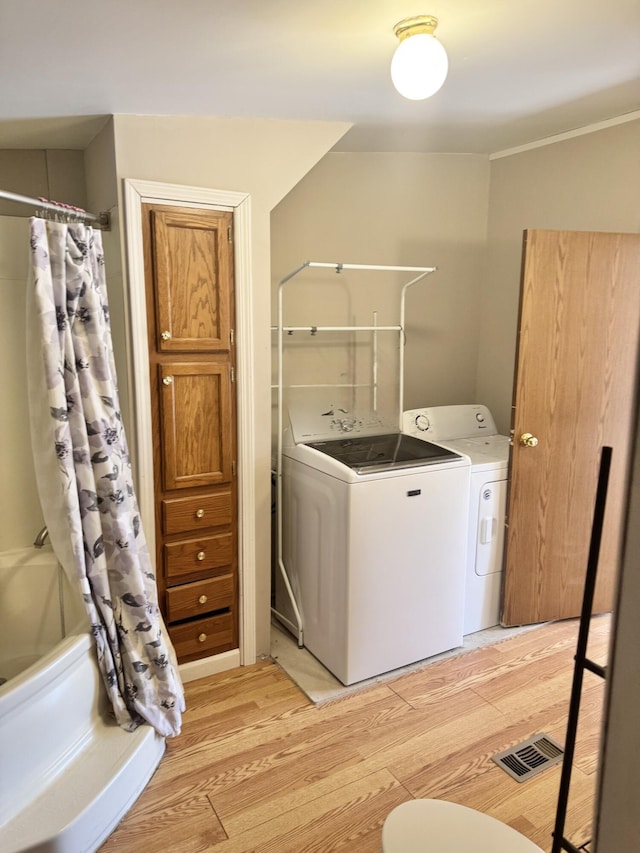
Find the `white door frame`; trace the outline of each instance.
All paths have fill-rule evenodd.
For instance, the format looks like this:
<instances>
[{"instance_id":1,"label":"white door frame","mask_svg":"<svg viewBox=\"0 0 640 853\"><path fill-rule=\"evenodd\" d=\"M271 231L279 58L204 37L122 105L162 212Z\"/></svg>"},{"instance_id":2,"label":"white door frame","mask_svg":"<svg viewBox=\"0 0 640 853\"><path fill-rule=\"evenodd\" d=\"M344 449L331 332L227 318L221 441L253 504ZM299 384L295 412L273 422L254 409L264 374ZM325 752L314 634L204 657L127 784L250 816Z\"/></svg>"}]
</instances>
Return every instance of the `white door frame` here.
<instances>
[{"instance_id":1,"label":"white door frame","mask_svg":"<svg viewBox=\"0 0 640 853\"><path fill-rule=\"evenodd\" d=\"M238 465L239 624L239 652L231 652L180 666L183 680L189 680L236 666L254 663L256 659L255 578L255 468L253 362L253 330L251 264L250 199L249 194L124 178L124 199L126 246L125 311L127 339L130 347L129 374L134 416L134 441L138 498L142 519L151 520L145 531L150 552L155 558L153 448L142 228L142 203L156 203L233 211L236 321Z\"/></svg>"}]
</instances>

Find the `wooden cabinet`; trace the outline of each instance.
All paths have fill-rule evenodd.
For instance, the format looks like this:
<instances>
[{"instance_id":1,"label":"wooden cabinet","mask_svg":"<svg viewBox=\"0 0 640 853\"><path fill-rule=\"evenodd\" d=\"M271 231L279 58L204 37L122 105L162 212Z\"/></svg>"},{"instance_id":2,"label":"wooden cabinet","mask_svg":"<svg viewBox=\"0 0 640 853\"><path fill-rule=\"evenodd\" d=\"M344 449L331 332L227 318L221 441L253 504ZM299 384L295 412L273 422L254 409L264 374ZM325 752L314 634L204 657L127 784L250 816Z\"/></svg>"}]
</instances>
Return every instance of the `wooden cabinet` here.
<instances>
[{"instance_id":1,"label":"wooden cabinet","mask_svg":"<svg viewBox=\"0 0 640 853\"><path fill-rule=\"evenodd\" d=\"M152 406L157 577L161 608L180 663L238 648L238 543L237 528L235 359L233 340L234 296L231 212L143 204L143 229Z\"/></svg>"}]
</instances>

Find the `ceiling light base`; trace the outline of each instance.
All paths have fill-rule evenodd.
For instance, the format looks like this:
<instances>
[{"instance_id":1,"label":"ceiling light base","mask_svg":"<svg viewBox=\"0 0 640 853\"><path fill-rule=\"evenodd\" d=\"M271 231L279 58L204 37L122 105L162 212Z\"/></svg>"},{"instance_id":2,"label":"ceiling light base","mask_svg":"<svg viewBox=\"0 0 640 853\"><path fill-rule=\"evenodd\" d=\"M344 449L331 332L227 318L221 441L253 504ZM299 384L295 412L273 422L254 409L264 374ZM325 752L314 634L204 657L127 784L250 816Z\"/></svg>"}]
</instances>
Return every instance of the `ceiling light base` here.
<instances>
[{"instance_id":1,"label":"ceiling light base","mask_svg":"<svg viewBox=\"0 0 640 853\"><path fill-rule=\"evenodd\" d=\"M438 23L438 19L430 15L419 15L404 19L396 24L394 28L394 33L401 42L407 37L418 34L424 34L433 35Z\"/></svg>"}]
</instances>

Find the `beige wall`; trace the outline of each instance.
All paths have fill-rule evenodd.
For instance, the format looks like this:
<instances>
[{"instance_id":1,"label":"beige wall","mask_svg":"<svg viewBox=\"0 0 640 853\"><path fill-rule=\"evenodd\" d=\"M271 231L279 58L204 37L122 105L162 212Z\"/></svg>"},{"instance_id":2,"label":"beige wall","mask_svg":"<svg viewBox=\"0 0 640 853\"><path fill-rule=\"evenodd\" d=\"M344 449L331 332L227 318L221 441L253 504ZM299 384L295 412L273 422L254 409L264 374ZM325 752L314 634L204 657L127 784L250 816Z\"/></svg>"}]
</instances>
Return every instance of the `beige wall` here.
<instances>
[{"instance_id":1,"label":"beige wall","mask_svg":"<svg viewBox=\"0 0 640 853\"><path fill-rule=\"evenodd\" d=\"M127 327L125 317L123 258L120 223L121 217L117 204L118 196L113 119L109 119L85 150L83 160L86 179L87 209L94 213L108 212L111 218L110 229L102 232L108 290L112 337L122 416L130 446L135 446L132 433L133 425L130 397L130 363L128 357Z\"/></svg>"},{"instance_id":2,"label":"beige wall","mask_svg":"<svg viewBox=\"0 0 640 853\"><path fill-rule=\"evenodd\" d=\"M524 229L544 228L549 229L637 232L640 228L640 119L592 133L492 161L490 184L487 271L483 286L483 295L479 326L481 330L478 354L477 397L488 405L496 417L501 432L509 430L519 293L522 238Z\"/></svg>"},{"instance_id":3,"label":"beige wall","mask_svg":"<svg viewBox=\"0 0 640 853\"><path fill-rule=\"evenodd\" d=\"M0 200L0 297L3 307L0 317L0 386L3 390L4 405L0 409L0 481L4 485L0 492L0 551L28 547L44 522L37 493L31 451L26 383L26 359L25 318L26 288L29 257L28 242L29 238L28 219L35 211L24 205ZM0 188L22 195L50 198L85 207L86 199L82 152L70 150L16 150L0 150Z\"/></svg>"},{"instance_id":4,"label":"beige wall","mask_svg":"<svg viewBox=\"0 0 640 853\"><path fill-rule=\"evenodd\" d=\"M86 182L87 208L93 212L108 211L117 205L118 195L113 118L110 118L96 135L86 149L83 156Z\"/></svg>"},{"instance_id":5,"label":"beige wall","mask_svg":"<svg viewBox=\"0 0 640 853\"><path fill-rule=\"evenodd\" d=\"M640 819L638 813L638 794L640 790L640 730L637 719L637 710L640 704L640 666L638 660L638 650L640 646L640 547L640 417L636 418L636 446L632 488L627 520L627 531L619 596L616 608L616 639L611 651L607 680L608 691L607 726L604 732L606 754L600 764L599 819L596 835L596 848L599 853L617 853L640 850Z\"/></svg>"},{"instance_id":6,"label":"beige wall","mask_svg":"<svg viewBox=\"0 0 640 853\"><path fill-rule=\"evenodd\" d=\"M435 266L439 269L407 292L404 408L474 401L480 291L485 244L489 167L488 159L483 156L369 153L329 153L289 194L272 213L272 240L273 314L275 326L275 292L278 281L306 260L381 265ZM374 272L321 274L306 270L285 288L285 325L370 324L375 309L379 325L398 324L401 286L414 276ZM350 373L353 363L366 363L370 340L361 336L357 354L338 359L333 339L296 334L286 340L287 383L355 381L363 378ZM384 395L390 382L397 386L397 365L391 353L381 352L379 382ZM398 338L391 339L397 353ZM392 396L397 411L397 393Z\"/></svg>"},{"instance_id":7,"label":"beige wall","mask_svg":"<svg viewBox=\"0 0 640 853\"><path fill-rule=\"evenodd\" d=\"M303 122L239 119L114 116L115 157L118 181L128 178L248 193L251 197L251 250L254 341L255 441L256 545L256 628L258 653L270 653L270 532L271 510L270 475L270 211L349 128L346 123Z\"/></svg>"},{"instance_id":8,"label":"beige wall","mask_svg":"<svg viewBox=\"0 0 640 853\"><path fill-rule=\"evenodd\" d=\"M86 208L86 190L83 165L83 153L77 150L35 149L0 150L0 188L6 191L35 198L43 197ZM23 216L32 216L33 211L21 204L0 200L0 214Z\"/></svg>"},{"instance_id":9,"label":"beige wall","mask_svg":"<svg viewBox=\"0 0 640 853\"><path fill-rule=\"evenodd\" d=\"M27 218L0 216L0 298L4 309L0 313L0 380L4 403L0 409L0 481L4 485L0 491L0 552L29 546L44 523L37 492L29 434L29 419L26 383L27 378L25 324L26 287L29 256L28 249L29 232Z\"/></svg>"}]
</instances>

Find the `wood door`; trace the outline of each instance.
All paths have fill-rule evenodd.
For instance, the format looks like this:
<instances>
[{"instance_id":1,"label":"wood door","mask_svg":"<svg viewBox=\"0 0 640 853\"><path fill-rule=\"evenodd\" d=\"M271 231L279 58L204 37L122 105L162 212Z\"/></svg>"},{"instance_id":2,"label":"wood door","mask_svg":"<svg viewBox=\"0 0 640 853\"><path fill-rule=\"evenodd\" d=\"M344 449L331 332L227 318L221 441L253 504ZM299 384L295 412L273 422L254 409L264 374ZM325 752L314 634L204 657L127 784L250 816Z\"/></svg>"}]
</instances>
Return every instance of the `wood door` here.
<instances>
[{"instance_id":1,"label":"wood door","mask_svg":"<svg viewBox=\"0 0 640 853\"><path fill-rule=\"evenodd\" d=\"M513 446L511 452L502 625L517 625L577 616L581 609L601 446L612 446L612 466L593 612L610 611L620 550L637 366L640 317L640 235L550 231L527 231L525 237L512 423ZM537 447L520 443L527 433L537 439Z\"/></svg>"},{"instance_id":2,"label":"wood door","mask_svg":"<svg viewBox=\"0 0 640 853\"><path fill-rule=\"evenodd\" d=\"M193 352L228 351L230 346L230 318L229 287L231 256L228 245L231 241L232 212L223 211L207 211L176 208L152 209L152 230L155 249L155 271L157 348L159 352Z\"/></svg>"}]
</instances>

